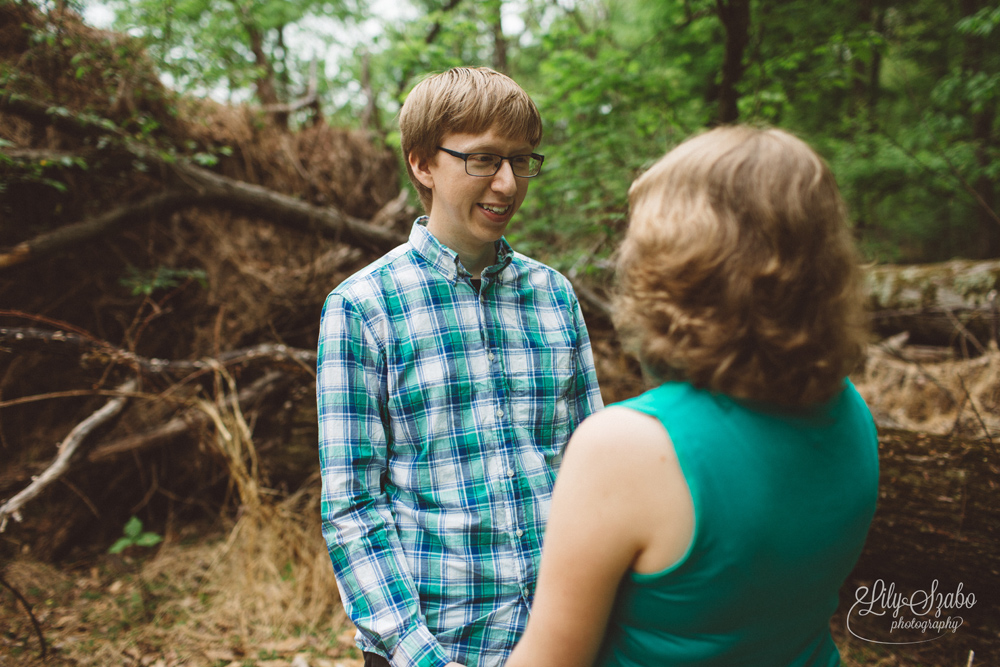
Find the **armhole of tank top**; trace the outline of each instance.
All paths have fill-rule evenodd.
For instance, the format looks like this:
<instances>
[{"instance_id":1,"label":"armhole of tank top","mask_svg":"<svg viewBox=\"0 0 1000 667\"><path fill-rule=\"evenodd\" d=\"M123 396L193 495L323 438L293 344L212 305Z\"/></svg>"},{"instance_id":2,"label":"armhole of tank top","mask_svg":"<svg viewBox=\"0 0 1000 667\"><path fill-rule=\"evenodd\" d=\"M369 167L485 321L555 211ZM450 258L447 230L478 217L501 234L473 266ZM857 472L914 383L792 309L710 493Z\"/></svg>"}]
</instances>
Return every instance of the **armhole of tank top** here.
<instances>
[{"instance_id":1,"label":"armhole of tank top","mask_svg":"<svg viewBox=\"0 0 1000 667\"><path fill-rule=\"evenodd\" d=\"M656 572L646 573L640 573L630 569L628 575L631 580L637 583L649 583L670 574L684 565L690 558L699 537L701 524L700 519L700 508L697 494L691 483L687 468L681 456L677 452L675 447L675 453L691 497L693 513L693 527L691 539L682 556L675 562ZM670 434L668 426L663 421L658 414L630 406L625 406L631 409L654 418L660 421L669 438ZM671 447L675 445L671 436Z\"/></svg>"}]
</instances>

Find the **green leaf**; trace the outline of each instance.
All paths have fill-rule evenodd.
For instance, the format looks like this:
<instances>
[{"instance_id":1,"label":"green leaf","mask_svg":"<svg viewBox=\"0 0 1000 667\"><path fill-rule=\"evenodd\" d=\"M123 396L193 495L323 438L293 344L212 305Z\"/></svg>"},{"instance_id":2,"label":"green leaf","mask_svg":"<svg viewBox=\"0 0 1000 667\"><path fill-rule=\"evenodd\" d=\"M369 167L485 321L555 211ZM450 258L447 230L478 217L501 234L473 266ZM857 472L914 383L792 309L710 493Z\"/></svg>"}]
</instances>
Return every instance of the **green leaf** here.
<instances>
[{"instance_id":1,"label":"green leaf","mask_svg":"<svg viewBox=\"0 0 1000 667\"><path fill-rule=\"evenodd\" d=\"M135 543L138 546L150 547L160 543L164 539L159 535L152 532L144 532L136 538Z\"/></svg>"},{"instance_id":2,"label":"green leaf","mask_svg":"<svg viewBox=\"0 0 1000 667\"><path fill-rule=\"evenodd\" d=\"M115 554L119 553L133 544L133 542L130 538L122 537L117 540L108 550L108 554Z\"/></svg>"},{"instance_id":3,"label":"green leaf","mask_svg":"<svg viewBox=\"0 0 1000 667\"><path fill-rule=\"evenodd\" d=\"M136 516L132 516L126 524L123 531L126 536L133 539L139 536L142 531L143 525L141 521Z\"/></svg>"}]
</instances>

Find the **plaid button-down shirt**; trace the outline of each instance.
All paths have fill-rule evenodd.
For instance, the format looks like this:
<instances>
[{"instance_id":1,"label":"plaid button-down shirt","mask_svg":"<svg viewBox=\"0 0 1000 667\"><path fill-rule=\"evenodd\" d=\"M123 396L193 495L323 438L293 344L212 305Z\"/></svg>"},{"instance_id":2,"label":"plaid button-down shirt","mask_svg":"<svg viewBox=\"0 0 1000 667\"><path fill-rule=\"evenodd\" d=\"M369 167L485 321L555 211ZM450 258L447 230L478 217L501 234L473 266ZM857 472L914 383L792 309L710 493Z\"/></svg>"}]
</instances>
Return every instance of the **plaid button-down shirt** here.
<instances>
[{"instance_id":1,"label":"plaid button-down shirt","mask_svg":"<svg viewBox=\"0 0 1000 667\"><path fill-rule=\"evenodd\" d=\"M484 271L478 294L454 252L441 245L427 230L425 217L415 222L409 241L344 282L329 295L322 314L318 353L318 400L323 528L345 608L358 629L356 640L362 649L386 655L398 666L438 666L451 660L470 665L501 665L524 629L534 588L553 482L569 435L584 417L602 407L589 338L573 288L559 273L512 250L504 239L497 243L497 264Z\"/></svg>"}]
</instances>

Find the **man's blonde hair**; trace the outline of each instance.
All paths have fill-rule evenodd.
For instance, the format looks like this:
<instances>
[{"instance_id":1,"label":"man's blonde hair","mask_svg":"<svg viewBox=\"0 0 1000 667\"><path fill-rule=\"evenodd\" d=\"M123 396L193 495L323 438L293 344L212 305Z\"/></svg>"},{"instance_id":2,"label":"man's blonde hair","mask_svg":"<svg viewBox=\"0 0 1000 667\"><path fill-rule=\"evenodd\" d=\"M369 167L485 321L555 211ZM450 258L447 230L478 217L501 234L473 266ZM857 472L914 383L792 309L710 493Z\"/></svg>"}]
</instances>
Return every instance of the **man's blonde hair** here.
<instances>
[{"instance_id":1,"label":"man's blonde hair","mask_svg":"<svg viewBox=\"0 0 1000 667\"><path fill-rule=\"evenodd\" d=\"M732 396L786 406L805 406L832 398L860 358L867 335L860 286L860 265L848 227L845 208L832 173L811 147L785 131L738 126L715 129L682 143L636 180L629 190L630 225L618 255L619 291L614 318L621 334L651 372L660 379L686 379L695 385Z\"/></svg>"},{"instance_id":2,"label":"man's blonde hair","mask_svg":"<svg viewBox=\"0 0 1000 667\"><path fill-rule=\"evenodd\" d=\"M409 176L418 193L426 212L431 212L432 192L414 177L408 158L412 152L420 159L432 160L443 136L449 133L463 133L478 134L494 129L500 136L528 142L534 149L542 140L542 122L536 106L524 90L508 76L485 67L474 68L460 67L426 77L412 89L399 113L402 152Z\"/></svg>"}]
</instances>

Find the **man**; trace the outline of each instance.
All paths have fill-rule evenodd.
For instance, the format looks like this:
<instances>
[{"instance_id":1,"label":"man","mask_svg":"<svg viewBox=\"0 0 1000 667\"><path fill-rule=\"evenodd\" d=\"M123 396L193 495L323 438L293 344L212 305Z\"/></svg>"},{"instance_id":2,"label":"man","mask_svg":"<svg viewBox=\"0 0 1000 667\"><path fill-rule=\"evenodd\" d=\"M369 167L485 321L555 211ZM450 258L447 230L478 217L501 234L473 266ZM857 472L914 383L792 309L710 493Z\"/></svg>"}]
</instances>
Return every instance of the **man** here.
<instances>
[{"instance_id":1,"label":"man","mask_svg":"<svg viewBox=\"0 0 1000 667\"><path fill-rule=\"evenodd\" d=\"M486 68L458 68L427 78L413 89L400 113L400 132L409 175L428 214L415 222L408 241L336 287L323 307L318 356L318 395L323 527L344 605L358 629L356 639L369 666L420 667L501 665L526 625L555 474L571 431L589 414L603 407L584 321L571 284L557 272L512 250L502 235L527 194L529 179L538 175L544 158L534 152L543 134L538 110L525 92L510 78Z\"/></svg>"}]
</instances>

